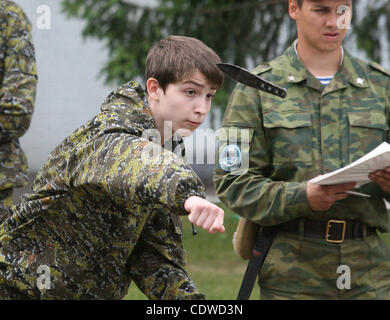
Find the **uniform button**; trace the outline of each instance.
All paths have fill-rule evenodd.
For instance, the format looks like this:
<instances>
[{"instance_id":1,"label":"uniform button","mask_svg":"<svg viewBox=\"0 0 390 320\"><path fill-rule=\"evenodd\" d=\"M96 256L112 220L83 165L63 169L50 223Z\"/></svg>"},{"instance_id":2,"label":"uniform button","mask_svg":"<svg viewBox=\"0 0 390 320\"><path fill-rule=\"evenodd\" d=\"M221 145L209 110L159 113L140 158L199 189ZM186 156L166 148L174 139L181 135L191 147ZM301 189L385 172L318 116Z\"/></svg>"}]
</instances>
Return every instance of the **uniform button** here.
<instances>
[{"instance_id":1,"label":"uniform button","mask_svg":"<svg viewBox=\"0 0 390 320\"><path fill-rule=\"evenodd\" d=\"M289 75L288 78L289 81L295 81L295 77L293 75Z\"/></svg>"}]
</instances>

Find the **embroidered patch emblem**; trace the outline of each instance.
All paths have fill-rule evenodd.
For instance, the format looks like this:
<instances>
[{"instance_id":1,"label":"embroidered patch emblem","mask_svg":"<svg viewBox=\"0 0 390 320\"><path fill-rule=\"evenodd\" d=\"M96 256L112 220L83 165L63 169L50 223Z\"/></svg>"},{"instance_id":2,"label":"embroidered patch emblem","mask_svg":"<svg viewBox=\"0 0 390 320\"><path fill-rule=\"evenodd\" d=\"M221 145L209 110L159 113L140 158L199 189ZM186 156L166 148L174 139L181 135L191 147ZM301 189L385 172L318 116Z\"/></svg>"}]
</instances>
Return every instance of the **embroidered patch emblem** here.
<instances>
[{"instance_id":1,"label":"embroidered patch emblem","mask_svg":"<svg viewBox=\"0 0 390 320\"><path fill-rule=\"evenodd\" d=\"M219 163L221 168L225 171L231 171L240 167L242 162L242 157L240 148L236 145L230 144L232 145L227 145L222 151L221 150Z\"/></svg>"}]
</instances>

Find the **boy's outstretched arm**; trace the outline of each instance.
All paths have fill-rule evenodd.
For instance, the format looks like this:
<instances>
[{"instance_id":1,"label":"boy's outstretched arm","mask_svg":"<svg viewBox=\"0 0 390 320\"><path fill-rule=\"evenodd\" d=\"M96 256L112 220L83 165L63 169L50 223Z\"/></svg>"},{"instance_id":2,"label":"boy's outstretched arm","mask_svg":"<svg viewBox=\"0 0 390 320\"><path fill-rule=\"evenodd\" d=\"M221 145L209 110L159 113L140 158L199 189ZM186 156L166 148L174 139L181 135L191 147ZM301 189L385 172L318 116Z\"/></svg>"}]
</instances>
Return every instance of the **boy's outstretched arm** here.
<instances>
[{"instance_id":1,"label":"boy's outstretched arm","mask_svg":"<svg viewBox=\"0 0 390 320\"><path fill-rule=\"evenodd\" d=\"M188 164L175 154L162 148L155 144L131 135L125 134L112 133L93 141L94 142L73 157L78 158L77 165L71 175L70 183L73 187L94 186L94 189L99 190L111 195L113 200L117 201L129 208L129 212L133 212L135 203L148 205L152 208L161 206L169 209L173 213L179 215L188 215L191 222L200 227L205 229L211 233L224 232L223 223L224 214L222 209L204 199L205 197L204 185ZM156 149L153 155L149 157L149 150Z\"/></svg>"}]
</instances>

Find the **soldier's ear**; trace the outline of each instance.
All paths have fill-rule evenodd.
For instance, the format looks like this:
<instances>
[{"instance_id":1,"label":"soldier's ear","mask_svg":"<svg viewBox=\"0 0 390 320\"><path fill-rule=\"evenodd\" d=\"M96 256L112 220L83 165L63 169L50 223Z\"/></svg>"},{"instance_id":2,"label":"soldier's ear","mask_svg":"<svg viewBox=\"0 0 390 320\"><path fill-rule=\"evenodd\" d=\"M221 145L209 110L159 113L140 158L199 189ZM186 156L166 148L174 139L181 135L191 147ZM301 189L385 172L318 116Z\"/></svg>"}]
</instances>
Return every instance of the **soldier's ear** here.
<instances>
[{"instance_id":1,"label":"soldier's ear","mask_svg":"<svg viewBox=\"0 0 390 320\"><path fill-rule=\"evenodd\" d=\"M152 99L158 101L159 99L159 93L162 89L159 84L158 80L154 78L149 78L146 83L146 90L147 88L148 96Z\"/></svg>"}]
</instances>

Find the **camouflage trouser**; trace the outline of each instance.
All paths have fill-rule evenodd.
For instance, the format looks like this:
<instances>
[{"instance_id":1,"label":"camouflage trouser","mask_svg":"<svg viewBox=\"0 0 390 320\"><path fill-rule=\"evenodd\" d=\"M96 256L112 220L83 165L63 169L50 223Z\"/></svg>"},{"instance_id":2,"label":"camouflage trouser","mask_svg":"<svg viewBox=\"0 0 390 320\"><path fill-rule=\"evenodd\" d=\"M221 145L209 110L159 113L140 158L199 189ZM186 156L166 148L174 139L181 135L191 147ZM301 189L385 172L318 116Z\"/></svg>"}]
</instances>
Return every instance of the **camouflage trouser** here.
<instances>
[{"instance_id":1,"label":"camouflage trouser","mask_svg":"<svg viewBox=\"0 0 390 320\"><path fill-rule=\"evenodd\" d=\"M259 277L260 293L260 299L375 299L390 300L390 247L380 238L376 235L368 236L361 240L346 240L340 244L329 243L323 240L305 238L295 235L279 232L276 237L267 256Z\"/></svg>"},{"instance_id":2,"label":"camouflage trouser","mask_svg":"<svg viewBox=\"0 0 390 320\"><path fill-rule=\"evenodd\" d=\"M0 193L0 224L7 215L8 211L8 210L13 204L13 199L12 195L13 193L13 189L7 189L5 190L1 190Z\"/></svg>"},{"instance_id":3,"label":"camouflage trouser","mask_svg":"<svg viewBox=\"0 0 390 320\"><path fill-rule=\"evenodd\" d=\"M8 189L0 191L0 224L7 215L8 214L8 210L7 209L11 207L13 203L12 197L13 189ZM9 299L24 299L24 297L20 295L20 293L12 288L7 287L3 282L1 276L0 279L0 300ZM2 267L0 263L0 268Z\"/></svg>"}]
</instances>

